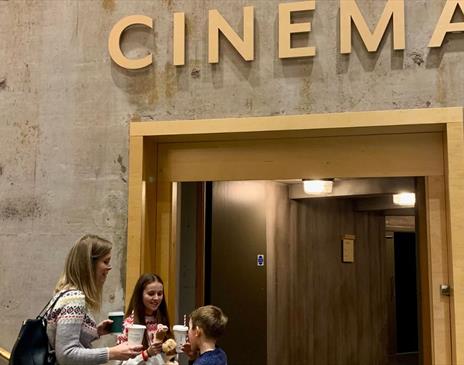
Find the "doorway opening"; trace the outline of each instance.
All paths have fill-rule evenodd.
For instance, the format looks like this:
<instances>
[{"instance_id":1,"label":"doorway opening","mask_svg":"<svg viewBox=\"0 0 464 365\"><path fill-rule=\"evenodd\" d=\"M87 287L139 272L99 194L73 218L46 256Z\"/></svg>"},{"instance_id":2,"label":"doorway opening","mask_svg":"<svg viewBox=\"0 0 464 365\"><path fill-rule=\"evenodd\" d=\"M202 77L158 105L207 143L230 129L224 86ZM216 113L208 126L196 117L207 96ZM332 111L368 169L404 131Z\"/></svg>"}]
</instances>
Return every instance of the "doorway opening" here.
<instances>
[{"instance_id":1,"label":"doorway opening","mask_svg":"<svg viewBox=\"0 0 464 365\"><path fill-rule=\"evenodd\" d=\"M414 193L417 185L415 178L377 178L373 179L335 179L333 192L323 197L304 194L300 180L258 181L185 182L176 185L178 226L180 231L176 234L179 258L178 287L178 319L198 305L213 304L222 308L230 319L226 334L219 343L227 352L230 363L240 365L257 364L306 363L369 364L373 363L415 365L420 363L419 336L420 313L417 282L419 278L416 236L416 207L395 205L391 197L395 193L407 191ZM354 239L348 255L343 243L345 235ZM236 346L243 343L251 346Z\"/></svg>"},{"instance_id":2,"label":"doorway opening","mask_svg":"<svg viewBox=\"0 0 464 365\"><path fill-rule=\"evenodd\" d=\"M423 176L420 200L426 207L418 210L420 224L416 228L418 247L427 249L417 251L420 264L420 346L423 364L437 364L460 363L464 357L461 333L464 295L459 267L464 266L463 251L464 227L461 223L463 215L464 187L461 183L464 179L464 148L462 108L438 108L432 109L400 110L326 114L257 117L172 121L132 122L130 128L130 145L126 301L138 277L143 272L157 272L163 277L171 315L178 321L176 301L179 293L176 214L173 202L176 198L174 182L205 181L231 181L315 178L400 177Z\"/></svg>"},{"instance_id":3,"label":"doorway opening","mask_svg":"<svg viewBox=\"0 0 464 365\"><path fill-rule=\"evenodd\" d=\"M417 252L415 232L395 232L393 235L394 253L395 281L395 308L396 340L396 354L397 363L404 364L418 364L419 345L418 322L419 319L417 307L417 270L416 266L417 258L416 252Z\"/></svg>"}]
</instances>

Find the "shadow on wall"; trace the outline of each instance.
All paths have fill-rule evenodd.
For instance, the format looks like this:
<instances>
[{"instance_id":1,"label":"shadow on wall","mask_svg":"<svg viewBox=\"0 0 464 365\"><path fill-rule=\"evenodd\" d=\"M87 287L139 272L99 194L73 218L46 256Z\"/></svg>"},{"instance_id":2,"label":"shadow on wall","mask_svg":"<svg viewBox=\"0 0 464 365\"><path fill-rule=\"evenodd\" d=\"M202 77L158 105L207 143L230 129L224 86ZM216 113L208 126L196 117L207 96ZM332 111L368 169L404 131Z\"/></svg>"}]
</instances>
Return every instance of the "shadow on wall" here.
<instances>
[{"instance_id":1,"label":"shadow on wall","mask_svg":"<svg viewBox=\"0 0 464 365\"><path fill-rule=\"evenodd\" d=\"M374 71L381 53L381 50L384 49L386 42L390 42L391 52L391 64L392 70L400 70L404 68L404 50L394 50L393 45L393 27L390 21L390 23L387 30L383 36L378 48L377 52L368 52L364 43L359 33L355 27L352 27L351 31L352 47L365 72L370 72ZM340 22L338 21L337 24L337 32L338 36L337 43L337 55L336 70L337 74L343 74L348 72L351 54L341 54L340 45ZM340 10L338 10L338 19L340 16Z\"/></svg>"},{"instance_id":2,"label":"shadow on wall","mask_svg":"<svg viewBox=\"0 0 464 365\"><path fill-rule=\"evenodd\" d=\"M447 34L443 42L442 47L438 48L429 48L428 53L426 57L426 68L428 69L439 68L441 64L443 58L446 53L464 53L464 40L462 34Z\"/></svg>"}]
</instances>

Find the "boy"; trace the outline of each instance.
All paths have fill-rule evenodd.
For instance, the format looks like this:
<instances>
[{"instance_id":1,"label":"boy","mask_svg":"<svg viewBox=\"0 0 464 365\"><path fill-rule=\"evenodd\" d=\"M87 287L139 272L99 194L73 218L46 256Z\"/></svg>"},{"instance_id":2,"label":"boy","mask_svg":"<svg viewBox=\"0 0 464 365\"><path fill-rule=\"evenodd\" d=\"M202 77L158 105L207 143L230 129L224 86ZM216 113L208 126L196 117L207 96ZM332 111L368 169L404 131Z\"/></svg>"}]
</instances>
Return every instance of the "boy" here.
<instances>
[{"instance_id":1,"label":"boy","mask_svg":"<svg viewBox=\"0 0 464 365\"><path fill-rule=\"evenodd\" d=\"M208 305L195 309L190 315L188 335L190 346L190 353L200 354L193 363L193 365L227 365L227 357L224 351L216 346L216 341L223 333L228 320L220 308L212 305Z\"/></svg>"}]
</instances>

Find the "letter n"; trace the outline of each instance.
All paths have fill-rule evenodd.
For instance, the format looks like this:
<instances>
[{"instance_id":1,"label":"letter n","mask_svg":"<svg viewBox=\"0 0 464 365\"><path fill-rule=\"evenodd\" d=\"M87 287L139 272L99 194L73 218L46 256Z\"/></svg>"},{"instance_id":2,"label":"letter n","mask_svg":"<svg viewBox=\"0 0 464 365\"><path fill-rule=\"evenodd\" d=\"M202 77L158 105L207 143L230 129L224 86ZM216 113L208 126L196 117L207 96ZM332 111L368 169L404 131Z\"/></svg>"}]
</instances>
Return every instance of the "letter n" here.
<instances>
[{"instance_id":1,"label":"letter n","mask_svg":"<svg viewBox=\"0 0 464 365\"><path fill-rule=\"evenodd\" d=\"M220 30L223 34L246 61L252 61L254 58L254 6L243 7L244 16L243 31L243 41L216 9L209 10L209 29L208 34L209 38L208 47L209 47L208 58L209 63L218 63L219 59L219 32Z\"/></svg>"}]
</instances>

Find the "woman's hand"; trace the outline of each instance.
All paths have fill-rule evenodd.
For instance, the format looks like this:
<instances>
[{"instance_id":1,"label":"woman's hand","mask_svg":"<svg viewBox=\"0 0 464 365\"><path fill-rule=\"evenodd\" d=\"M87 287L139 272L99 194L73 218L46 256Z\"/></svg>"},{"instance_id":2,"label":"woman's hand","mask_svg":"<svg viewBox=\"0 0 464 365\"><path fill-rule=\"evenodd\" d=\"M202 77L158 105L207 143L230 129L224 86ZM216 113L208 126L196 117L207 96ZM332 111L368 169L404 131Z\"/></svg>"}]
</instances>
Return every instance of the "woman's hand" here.
<instances>
[{"instance_id":1,"label":"woman's hand","mask_svg":"<svg viewBox=\"0 0 464 365\"><path fill-rule=\"evenodd\" d=\"M98 336L102 336L110 333L110 329L111 325L113 322L113 320L107 319L98 324L97 326L97 330Z\"/></svg>"},{"instance_id":2,"label":"woman's hand","mask_svg":"<svg viewBox=\"0 0 464 365\"><path fill-rule=\"evenodd\" d=\"M148 347L147 352L150 357L160 353L162 352L162 342L156 342L154 343Z\"/></svg>"},{"instance_id":3,"label":"woman's hand","mask_svg":"<svg viewBox=\"0 0 464 365\"><path fill-rule=\"evenodd\" d=\"M193 360L197 358L198 356L197 352L192 350L191 345L189 342L186 342L181 348L182 351L188 356L189 360Z\"/></svg>"},{"instance_id":4,"label":"woman's hand","mask_svg":"<svg viewBox=\"0 0 464 365\"><path fill-rule=\"evenodd\" d=\"M129 342L125 342L113 347L109 347L109 360L127 360L133 358L139 354L143 349L143 345L129 345Z\"/></svg>"}]
</instances>

